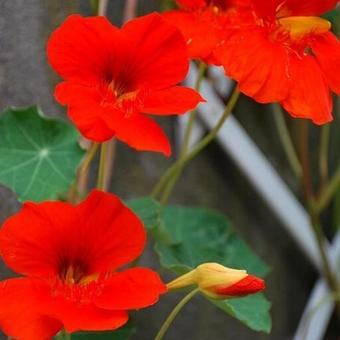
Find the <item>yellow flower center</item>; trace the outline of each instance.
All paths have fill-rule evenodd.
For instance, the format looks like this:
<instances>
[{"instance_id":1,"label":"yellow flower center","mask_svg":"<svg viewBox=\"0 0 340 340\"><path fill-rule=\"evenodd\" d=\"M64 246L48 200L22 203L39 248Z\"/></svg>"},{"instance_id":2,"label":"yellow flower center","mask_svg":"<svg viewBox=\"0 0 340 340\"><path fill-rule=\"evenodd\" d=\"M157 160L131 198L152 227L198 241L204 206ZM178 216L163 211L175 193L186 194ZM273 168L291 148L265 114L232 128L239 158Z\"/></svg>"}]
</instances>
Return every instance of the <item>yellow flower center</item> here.
<instances>
[{"instance_id":1,"label":"yellow flower center","mask_svg":"<svg viewBox=\"0 0 340 340\"><path fill-rule=\"evenodd\" d=\"M296 40L301 38L309 34L321 34L329 31L331 27L331 23L324 19L317 17L312 17L295 16L289 17L282 18L278 20L281 26L287 30L290 34L291 39Z\"/></svg>"},{"instance_id":2,"label":"yellow flower center","mask_svg":"<svg viewBox=\"0 0 340 340\"><path fill-rule=\"evenodd\" d=\"M97 279L99 275L97 273L89 275L85 274L81 267L77 266L69 265L68 267L63 270L60 274L61 279L67 284L72 285L77 284L81 285L85 285Z\"/></svg>"}]
</instances>

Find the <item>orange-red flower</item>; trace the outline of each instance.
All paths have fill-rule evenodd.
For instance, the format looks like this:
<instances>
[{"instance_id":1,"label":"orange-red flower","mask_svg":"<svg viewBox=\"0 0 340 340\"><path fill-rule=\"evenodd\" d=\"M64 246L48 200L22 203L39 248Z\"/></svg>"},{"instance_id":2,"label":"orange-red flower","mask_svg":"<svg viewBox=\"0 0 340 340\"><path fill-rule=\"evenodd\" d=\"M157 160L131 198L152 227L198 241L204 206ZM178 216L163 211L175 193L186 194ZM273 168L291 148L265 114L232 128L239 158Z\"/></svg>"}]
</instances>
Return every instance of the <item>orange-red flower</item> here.
<instances>
[{"instance_id":1,"label":"orange-red flower","mask_svg":"<svg viewBox=\"0 0 340 340\"><path fill-rule=\"evenodd\" d=\"M265 289L265 282L256 276L250 275L244 270L239 270L226 267L217 263L205 263L200 265L191 271L179 277L167 284L169 290L181 289L195 284L201 292L211 298L218 299L224 299L236 297L240 297L259 292Z\"/></svg>"},{"instance_id":2,"label":"orange-red flower","mask_svg":"<svg viewBox=\"0 0 340 340\"><path fill-rule=\"evenodd\" d=\"M0 328L11 337L22 340L49 340L63 327L69 332L80 330L103 330L119 328L128 320L127 310L141 308L154 304L166 290L157 273L145 268L134 268L118 271L116 270L137 258L142 252L146 237L142 223L116 196L98 191L93 191L86 200L76 206L63 202L25 203L21 211L7 220L0 231L0 251L5 262L12 270L25 276L0 282Z\"/></svg>"},{"instance_id":3,"label":"orange-red flower","mask_svg":"<svg viewBox=\"0 0 340 340\"><path fill-rule=\"evenodd\" d=\"M340 69L340 44L336 37L330 32L331 24L327 21L317 16L335 7L337 0L311 0L307 1L295 0L249 0L249 8L242 12L248 12L248 19L244 20L245 14L233 30L229 30L230 35L216 53L218 59L224 66L227 74L238 81L242 92L258 101L263 103L274 102L280 102L287 111L294 117L311 119L315 124L323 124L332 120L332 106L331 91L340 94L340 80L338 76Z\"/></svg>"},{"instance_id":4,"label":"orange-red flower","mask_svg":"<svg viewBox=\"0 0 340 340\"><path fill-rule=\"evenodd\" d=\"M175 0L181 9L164 12L164 17L180 29L187 43L188 47L189 56L194 59L201 59L208 63L217 63L212 54L214 50L225 38L225 28L232 23L236 8L245 2L245 0Z\"/></svg>"},{"instance_id":5,"label":"orange-red flower","mask_svg":"<svg viewBox=\"0 0 340 340\"><path fill-rule=\"evenodd\" d=\"M68 106L68 114L83 135L93 141L102 142L114 137L139 150L159 151L169 156L170 146L167 137L157 124L143 113L158 115L181 114L196 107L202 99L200 95L192 89L175 85L184 80L188 70L188 59L185 41L177 28L166 21L159 14L152 14L130 21L120 29L112 25L105 17L94 17L84 18L78 15L72 15L52 34L48 42L48 59L53 68L65 81L57 86L55 95L58 102Z\"/></svg>"}]
</instances>

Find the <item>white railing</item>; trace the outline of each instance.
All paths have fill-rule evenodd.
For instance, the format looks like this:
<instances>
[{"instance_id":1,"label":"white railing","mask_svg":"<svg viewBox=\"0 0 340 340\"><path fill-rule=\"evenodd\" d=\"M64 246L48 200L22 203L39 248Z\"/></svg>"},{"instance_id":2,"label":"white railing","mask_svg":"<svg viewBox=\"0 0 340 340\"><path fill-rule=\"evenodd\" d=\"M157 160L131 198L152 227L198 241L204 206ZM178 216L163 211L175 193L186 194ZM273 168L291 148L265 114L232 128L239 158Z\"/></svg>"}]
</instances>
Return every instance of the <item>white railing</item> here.
<instances>
[{"instance_id":1,"label":"white railing","mask_svg":"<svg viewBox=\"0 0 340 340\"><path fill-rule=\"evenodd\" d=\"M219 143L245 175L280 221L282 226L286 228L306 256L321 274L322 270L320 257L316 241L312 232L308 215L303 207L261 151L235 118L231 116L222 127L217 137ZM311 295L295 336L293 340L322 340L334 308L334 304L329 297L330 293L325 281L321 278L316 285ZM205 128L211 129L224 111L224 104L209 81L203 80L201 86L201 93L208 102L199 106L199 117ZM211 68L211 73L215 80L214 84L219 92L226 94L232 89L232 82L224 76L223 71L219 68ZM335 237L334 246L325 244L329 257L333 259L332 266L336 265L335 259L340 256L340 236ZM189 145L194 145L202 136L204 129L198 121L194 126L193 135ZM197 68L192 64L186 81L187 85L193 87L197 76ZM183 130L188 118L186 115L179 118L179 138L183 137ZM322 302L321 307L316 304Z\"/></svg>"}]
</instances>

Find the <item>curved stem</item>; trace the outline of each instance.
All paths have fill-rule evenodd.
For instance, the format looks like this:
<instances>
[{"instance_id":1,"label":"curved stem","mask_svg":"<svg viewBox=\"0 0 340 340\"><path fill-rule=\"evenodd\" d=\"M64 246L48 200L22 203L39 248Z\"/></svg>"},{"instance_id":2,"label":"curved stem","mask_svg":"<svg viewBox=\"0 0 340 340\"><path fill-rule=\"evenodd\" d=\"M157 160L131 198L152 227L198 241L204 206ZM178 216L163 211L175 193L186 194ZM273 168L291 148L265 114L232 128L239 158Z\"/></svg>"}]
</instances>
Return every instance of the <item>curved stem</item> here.
<instances>
[{"instance_id":1,"label":"curved stem","mask_svg":"<svg viewBox=\"0 0 340 340\"><path fill-rule=\"evenodd\" d=\"M336 171L335 175L332 178L329 183L326 187L316 203L317 210L319 213L323 211L327 206L330 202L333 197L340 188L340 166L339 166Z\"/></svg>"},{"instance_id":2,"label":"curved stem","mask_svg":"<svg viewBox=\"0 0 340 340\"><path fill-rule=\"evenodd\" d=\"M313 187L311 179L310 167L309 150L309 127L307 122L301 120L299 127L299 152L300 160L302 167L302 178L301 178L305 196L307 202L314 198L314 194Z\"/></svg>"},{"instance_id":3,"label":"curved stem","mask_svg":"<svg viewBox=\"0 0 340 340\"><path fill-rule=\"evenodd\" d=\"M321 225L319 214L312 208L310 208L310 215L311 223L313 227L315 237L317 241L318 246L320 253L323 266L323 270L327 281L330 288L333 293L337 293L338 289L337 279L332 270L329 261L328 257L325 250L325 245L324 241L325 239L322 226Z\"/></svg>"},{"instance_id":4,"label":"curved stem","mask_svg":"<svg viewBox=\"0 0 340 340\"><path fill-rule=\"evenodd\" d=\"M87 172L96 154L99 147L99 144L97 143L93 143L90 147L86 154L84 159L79 170L79 174L81 175L85 172Z\"/></svg>"},{"instance_id":5,"label":"curved stem","mask_svg":"<svg viewBox=\"0 0 340 340\"><path fill-rule=\"evenodd\" d=\"M108 146L108 142L104 142L101 146L101 150L100 157L98 175L97 184L97 188L104 191L108 191L107 190L105 183L105 176L106 162Z\"/></svg>"},{"instance_id":6,"label":"curved stem","mask_svg":"<svg viewBox=\"0 0 340 340\"><path fill-rule=\"evenodd\" d=\"M282 109L279 104L273 104L274 118L275 123L278 131L281 142L289 163L296 177L300 179L302 175L302 168L289 132Z\"/></svg>"},{"instance_id":7,"label":"curved stem","mask_svg":"<svg viewBox=\"0 0 340 340\"><path fill-rule=\"evenodd\" d=\"M233 92L228 103L224 112L220 118L215 126L206 137L201 140L187 155L181 159L177 160L164 174L154 189L151 194L152 197L156 197L171 178L176 175L177 167L183 167L191 160L195 157L208 145L213 141L216 136L226 120L229 116L234 108L240 95L239 89L236 87ZM163 202L166 202L167 198L166 196L169 196L169 192L171 192L172 188L165 193L162 198Z\"/></svg>"},{"instance_id":8,"label":"curved stem","mask_svg":"<svg viewBox=\"0 0 340 340\"><path fill-rule=\"evenodd\" d=\"M153 189L150 194L150 197L155 198L158 196L161 191L172 175L172 171L173 173L175 163L169 167L164 173Z\"/></svg>"},{"instance_id":9,"label":"curved stem","mask_svg":"<svg viewBox=\"0 0 340 340\"><path fill-rule=\"evenodd\" d=\"M305 198L311 223L313 233L316 240L320 255L322 263L323 270L326 280L331 291L336 294L338 290L337 278L331 267L325 248L325 238L323 230L320 219L320 213L315 203L315 197L313 191L313 187L311 181L310 165L309 158L308 135L308 126L306 122L302 122L299 133L299 149L303 172L302 181L304 188L305 194ZM337 302L337 309L339 309L339 305Z\"/></svg>"},{"instance_id":10,"label":"curved stem","mask_svg":"<svg viewBox=\"0 0 340 340\"><path fill-rule=\"evenodd\" d=\"M328 154L329 150L330 134L330 125L323 125L321 129L320 143L319 160L320 182L320 192L322 192L325 187L328 180Z\"/></svg>"},{"instance_id":11,"label":"curved stem","mask_svg":"<svg viewBox=\"0 0 340 340\"><path fill-rule=\"evenodd\" d=\"M185 156L188 151L190 143L190 139L195 120L197 116L197 109L194 110L189 113L189 119L185 131L182 147L179 158L183 160ZM176 172L169 183L168 183L164 190L163 196L161 199L161 203L163 206L167 202L176 183L182 172L184 163L182 161L182 166L177 168ZM195 86L195 90L199 92L200 91L201 83L204 77L205 72L208 67L202 62L200 62L196 81Z\"/></svg>"},{"instance_id":12,"label":"curved stem","mask_svg":"<svg viewBox=\"0 0 340 340\"><path fill-rule=\"evenodd\" d=\"M160 329L155 338L155 340L162 340L165 334L176 317L185 305L196 295L199 290L200 289L196 289L194 290L193 290L188 294L177 304L163 324Z\"/></svg>"},{"instance_id":13,"label":"curved stem","mask_svg":"<svg viewBox=\"0 0 340 340\"><path fill-rule=\"evenodd\" d=\"M189 147L191 134L194 122L196 118L197 114L197 109L196 109L192 111L191 110L188 123L186 127L182 146L181 155L180 157L184 155L187 151ZM200 90L202 81L204 77L205 72L207 68L206 63L205 65L202 61L199 65L198 73L195 85L195 89L198 93Z\"/></svg>"},{"instance_id":14,"label":"curved stem","mask_svg":"<svg viewBox=\"0 0 340 340\"><path fill-rule=\"evenodd\" d=\"M92 162L96 154L99 147L99 143L92 143L87 151L83 160L78 170L76 180L72 187L70 189L68 197L68 201L70 202L77 203L78 200L84 196L87 186L87 182L89 169Z\"/></svg>"}]
</instances>

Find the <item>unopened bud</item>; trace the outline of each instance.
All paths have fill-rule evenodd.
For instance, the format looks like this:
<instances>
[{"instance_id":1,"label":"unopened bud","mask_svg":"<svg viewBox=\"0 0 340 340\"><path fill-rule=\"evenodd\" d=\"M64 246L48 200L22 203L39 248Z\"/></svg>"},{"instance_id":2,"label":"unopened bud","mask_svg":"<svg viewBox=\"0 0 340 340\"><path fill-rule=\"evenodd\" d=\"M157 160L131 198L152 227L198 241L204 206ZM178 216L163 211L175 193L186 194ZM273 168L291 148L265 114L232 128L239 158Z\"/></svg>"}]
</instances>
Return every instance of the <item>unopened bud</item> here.
<instances>
[{"instance_id":1,"label":"unopened bud","mask_svg":"<svg viewBox=\"0 0 340 340\"><path fill-rule=\"evenodd\" d=\"M216 263L207 263L200 265L195 269L169 283L167 286L169 290L183 288L192 285L197 285L200 291L211 298L218 299L223 299L243 296L261 291L265 288L265 284L263 280L252 275L248 275L245 270L238 270L226 267Z\"/></svg>"}]
</instances>

